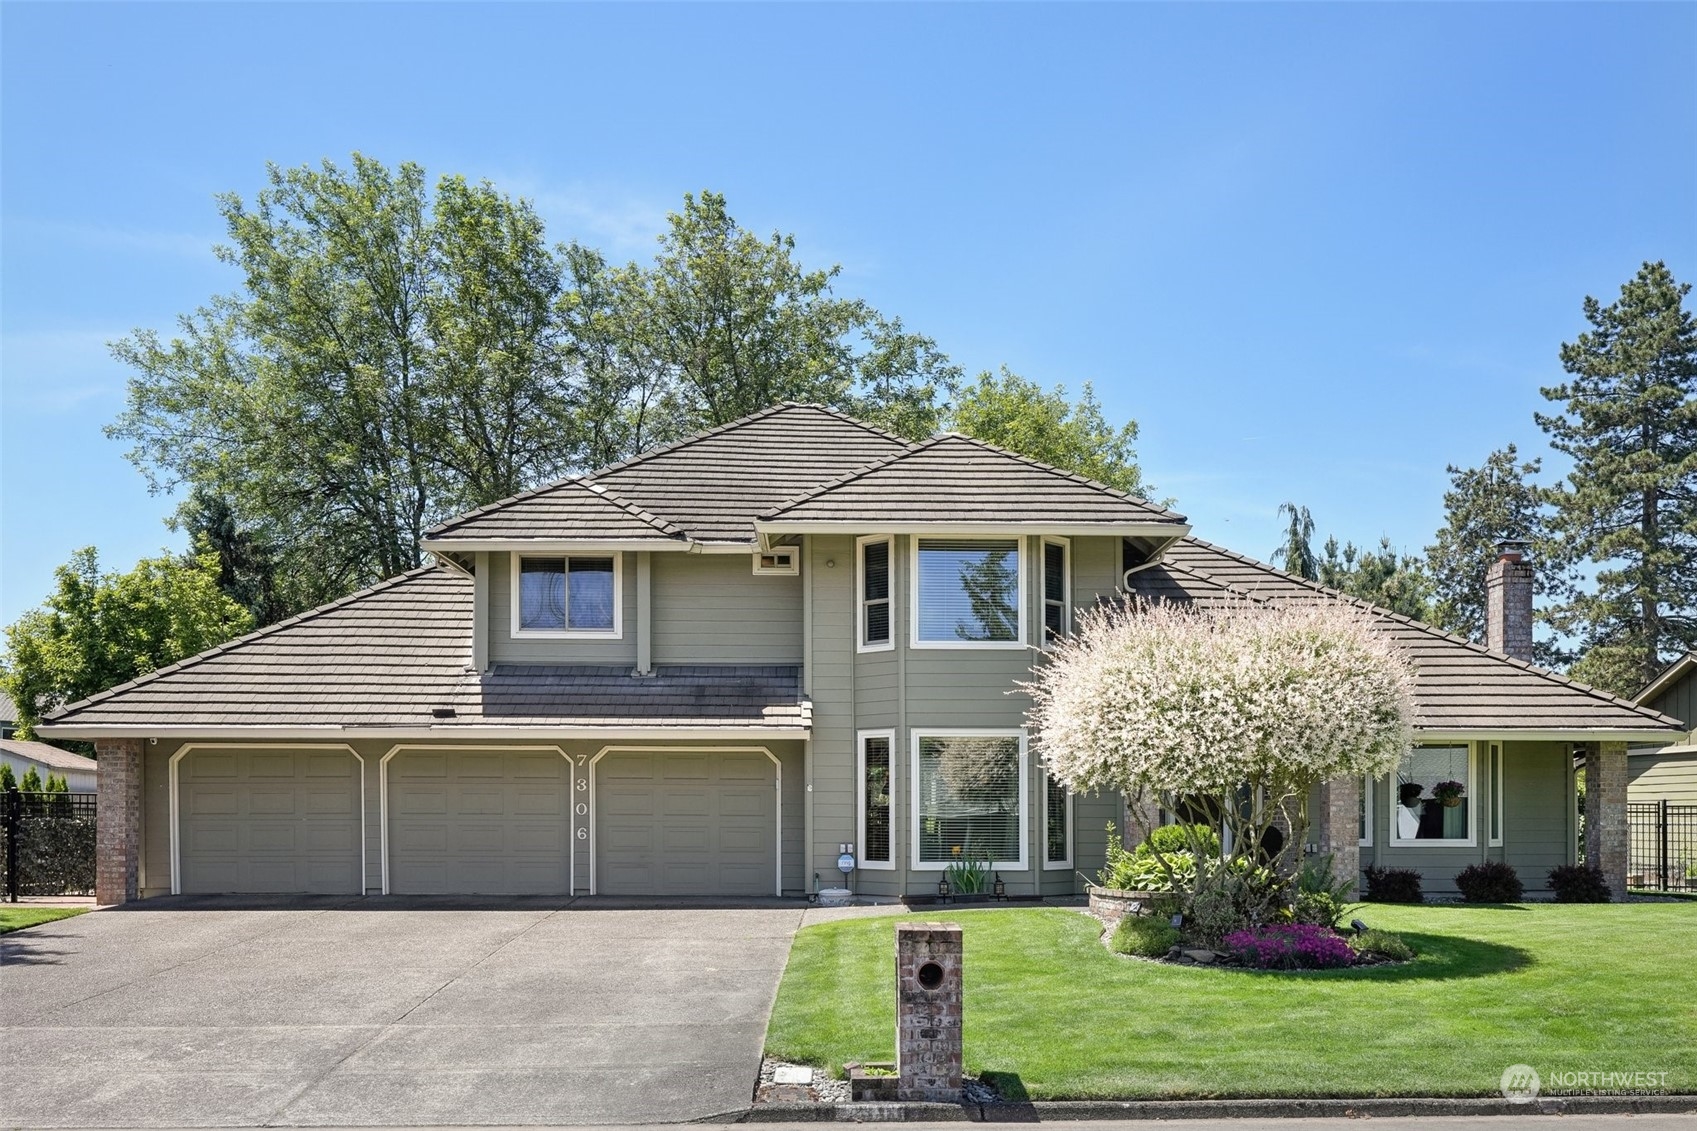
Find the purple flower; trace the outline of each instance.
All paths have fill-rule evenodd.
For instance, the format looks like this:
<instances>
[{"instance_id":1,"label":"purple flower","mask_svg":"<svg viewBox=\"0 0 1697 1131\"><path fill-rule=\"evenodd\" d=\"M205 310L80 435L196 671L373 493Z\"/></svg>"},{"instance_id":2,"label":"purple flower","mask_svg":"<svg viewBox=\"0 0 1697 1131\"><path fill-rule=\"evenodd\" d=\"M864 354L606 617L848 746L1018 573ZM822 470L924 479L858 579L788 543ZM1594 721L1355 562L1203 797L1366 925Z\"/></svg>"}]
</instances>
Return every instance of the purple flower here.
<instances>
[{"instance_id":1,"label":"purple flower","mask_svg":"<svg viewBox=\"0 0 1697 1131\"><path fill-rule=\"evenodd\" d=\"M1329 927L1307 924L1280 924L1236 931L1226 935L1222 941L1222 949L1246 965L1261 969L1324 969L1350 966L1354 959L1353 952L1344 938Z\"/></svg>"}]
</instances>

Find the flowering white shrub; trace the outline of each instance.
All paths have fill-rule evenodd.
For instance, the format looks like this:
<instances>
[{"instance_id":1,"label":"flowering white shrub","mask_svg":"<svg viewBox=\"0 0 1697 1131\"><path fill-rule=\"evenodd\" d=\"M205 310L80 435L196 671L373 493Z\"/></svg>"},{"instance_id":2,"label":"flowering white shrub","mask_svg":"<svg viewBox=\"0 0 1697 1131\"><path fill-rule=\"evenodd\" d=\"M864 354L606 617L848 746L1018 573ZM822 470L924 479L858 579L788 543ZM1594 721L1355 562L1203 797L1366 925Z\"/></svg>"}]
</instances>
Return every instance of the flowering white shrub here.
<instances>
[{"instance_id":1,"label":"flowering white shrub","mask_svg":"<svg viewBox=\"0 0 1697 1131\"><path fill-rule=\"evenodd\" d=\"M1133 799L1132 817L1147 837L1148 801L1221 825L1233 859L1277 866L1298 853L1307 828L1306 805L1310 789L1329 778L1390 773L1410 746L1413 675L1409 662L1387 634L1375 631L1367 614L1344 602L1293 602L1274 605L1243 602L1210 608L1143 603L1094 609L1079 617L1075 634L1057 643L1025 689L1034 702L1027 715L1034 748L1054 778L1073 791L1121 793ZM1192 894L1196 914L1228 902L1219 922L1258 921L1283 894L1279 890L1228 891L1229 869L1202 868ZM1267 851L1271 829L1282 824L1285 835L1277 852ZM1203 896L1212 875L1222 890Z\"/></svg>"},{"instance_id":2,"label":"flowering white shrub","mask_svg":"<svg viewBox=\"0 0 1697 1131\"><path fill-rule=\"evenodd\" d=\"M1410 746L1413 672L1402 651L1357 608L1340 602L1305 602L1280 605L1234 604L1210 609L1151 603L1106 607L1084 612L1073 635L1057 642L1032 682L1021 685L1034 699L1028 715L1035 748L1054 777L1074 791L1218 795L1247 786L1284 793L1338 776L1388 773Z\"/></svg>"}]
</instances>

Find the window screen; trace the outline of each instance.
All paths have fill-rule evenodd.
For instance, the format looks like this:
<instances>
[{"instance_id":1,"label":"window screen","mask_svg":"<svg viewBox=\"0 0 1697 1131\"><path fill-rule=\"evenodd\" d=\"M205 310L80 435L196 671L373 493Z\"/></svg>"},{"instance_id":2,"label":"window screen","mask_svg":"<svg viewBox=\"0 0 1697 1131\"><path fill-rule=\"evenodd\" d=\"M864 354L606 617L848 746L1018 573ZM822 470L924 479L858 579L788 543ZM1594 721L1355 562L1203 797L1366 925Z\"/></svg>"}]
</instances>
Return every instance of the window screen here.
<instances>
[{"instance_id":1,"label":"window screen","mask_svg":"<svg viewBox=\"0 0 1697 1131\"><path fill-rule=\"evenodd\" d=\"M864 862L889 863L891 859L890 739L886 736L870 736L864 739L862 782L863 827L861 857Z\"/></svg>"},{"instance_id":2,"label":"window screen","mask_svg":"<svg viewBox=\"0 0 1697 1131\"><path fill-rule=\"evenodd\" d=\"M1068 815L1067 792L1057 781L1045 774L1045 860L1049 863L1063 863L1069 860L1070 832L1067 819Z\"/></svg>"},{"instance_id":3,"label":"window screen","mask_svg":"<svg viewBox=\"0 0 1697 1131\"><path fill-rule=\"evenodd\" d=\"M1067 548L1063 543L1045 542L1043 548L1044 574L1043 578L1045 638L1061 636L1067 631L1067 580L1066 576Z\"/></svg>"},{"instance_id":4,"label":"window screen","mask_svg":"<svg viewBox=\"0 0 1697 1131\"><path fill-rule=\"evenodd\" d=\"M867 645L888 643L891 637L890 541L865 542L862 546L862 643Z\"/></svg>"},{"instance_id":5,"label":"window screen","mask_svg":"<svg viewBox=\"0 0 1697 1131\"><path fill-rule=\"evenodd\" d=\"M1020 859L1021 819L1019 804L1019 739L1014 736L991 737L922 737L919 742L916 804L919 816L919 860L931 863L951 863L958 859L988 857L995 862Z\"/></svg>"},{"instance_id":6,"label":"window screen","mask_svg":"<svg viewBox=\"0 0 1697 1131\"><path fill-rule=\"evenodd\" d=\"M565 582L565 558L524 558L520 568L520 624L522 629L564 629L566 625Z\"/></svg>"},{"instance_id":7,"label":"window screen","mask_svg":"<svg viewBox=\"0 0 1697 1131\"><path fill-rule=\"evenodd\" d=\"M1019 551L1017 540L921 539L918 545L918 639L933 642L998 642L1019 640L1018 585Z\"/></svg>"}]
</instances>

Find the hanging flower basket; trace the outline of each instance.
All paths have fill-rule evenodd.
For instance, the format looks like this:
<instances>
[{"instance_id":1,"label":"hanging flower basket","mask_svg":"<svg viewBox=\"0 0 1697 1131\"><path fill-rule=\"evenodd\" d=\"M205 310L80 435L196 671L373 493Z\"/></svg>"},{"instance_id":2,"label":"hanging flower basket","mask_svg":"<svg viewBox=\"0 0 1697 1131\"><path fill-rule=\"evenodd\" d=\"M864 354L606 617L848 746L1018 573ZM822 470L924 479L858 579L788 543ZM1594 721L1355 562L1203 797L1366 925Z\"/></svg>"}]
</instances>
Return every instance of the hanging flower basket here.
<instances>
[{"instance_id":1,"label":"hanging flower basket","mask_svg":"<svg viewBox=\"0 0 1697 1131\"><path fill-rule=\"evenodd\" d=\"M1458 781L1443 781L1434 786L1432 791L1434 799L1447 808L1454 808L1459 806L1466 792L1466 788L1464 784Z\"/></svg>"}]
</instances>

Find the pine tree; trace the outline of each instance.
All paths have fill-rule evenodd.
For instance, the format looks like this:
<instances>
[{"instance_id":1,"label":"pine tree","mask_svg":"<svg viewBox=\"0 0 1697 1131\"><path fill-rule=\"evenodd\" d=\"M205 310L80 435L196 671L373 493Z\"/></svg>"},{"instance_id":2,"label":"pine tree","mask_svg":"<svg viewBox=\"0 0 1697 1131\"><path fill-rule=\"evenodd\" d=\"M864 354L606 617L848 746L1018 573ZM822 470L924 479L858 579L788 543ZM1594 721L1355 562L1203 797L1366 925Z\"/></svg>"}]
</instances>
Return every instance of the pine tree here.
<instances>
[{"instance_id":1,"label":"pine tree","mask_svg":"<svg viewBox=\"0 0 1697 1131\"><path fill-rule=\"evenodd\" d=\"M1561 361L1571 380L1541 391L1563 411L1535 417L1555 447L1574 461L1566 481L1549 493L1563 563L1595 568L1594 585L1551 612L1554 624L1579 642L1584 655L1572 670L1576 677L1620 693L1630 693L1651 679L1667 660L1697 644L1697 394L1697 324L1682 303L1691 285L1678 283L1662 262L1646 263L1609 307L1587 296L1583 311L1592 328L1561 348Z\"/></svg>"},{"instance_id":2,"label":"pine tree","mask_svg":"<svg viewBox=\"0 0 1697 1131\"><path fill-rule=\"evenodd\" d=\"M1288 572L1309 580L1318 580L1318 564L1312 549L1314 522L1308 508L1287 501L1279 505L1278 514L1288 517L1288 526L1284 544L1274 551L1272 561Z\"/></svg>"},{"instance_id":3,"label":"pine tree","mask_svg":"<svg viewBox=\"0 0 1697 1131\"><path fill-rule=\"evenodd\" d=\"M1444 496L1446 522L1426 549L1427 571L1434 588L1433 624L1481 643L1485 640L1485 578L1502 539L1518 539L1530 542L1537 569L1535 595L1546 601L1568 592L1549 543L1548 518L1543 492L1534 479L1542 469L1540 459L1521 461L1514 444L1490 453L1479 468L1446 467L1452 484ZM1564 658L1552 641L1541 641L1535 646L1540 663L1555 664Z\"/></svg>"}]
</instances>

